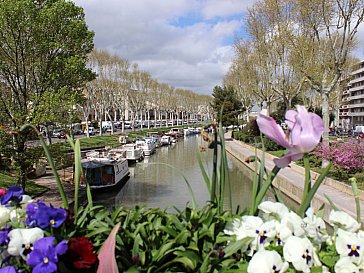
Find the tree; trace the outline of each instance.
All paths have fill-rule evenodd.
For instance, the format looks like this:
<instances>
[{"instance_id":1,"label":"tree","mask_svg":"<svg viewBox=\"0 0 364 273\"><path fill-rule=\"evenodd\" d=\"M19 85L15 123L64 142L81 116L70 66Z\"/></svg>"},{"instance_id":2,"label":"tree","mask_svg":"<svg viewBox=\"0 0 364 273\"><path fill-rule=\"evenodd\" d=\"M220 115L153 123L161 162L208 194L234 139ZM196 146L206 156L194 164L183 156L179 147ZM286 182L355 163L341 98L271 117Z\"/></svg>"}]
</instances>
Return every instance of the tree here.
<instances>
[{"instance_id":1,"label":"tree","mask_svg":"<svg viewBox=\"0 0 364 273\"><path fill-rule=\"evenodd\" d=\"M211 105L216 115L219 122L221 121L223 126L227 126L232 125L236 122L238 115L243 111L241 102L238 98L236 93L232 86L227 86L221 87L216 85L213 90L213 95L212 93L213 99Z\"/></svg>"},{"instance_id":2,"label":"tree","mask_svg":"<svg viewBox=\"0 0 364 273\"><path fill-rule=\"evenodd\" d=\"M13 135L14 158L20 170L21 181L25 181L26 167L22 164L24 161L25 143L27 135L19 130L23 124L41 122L42 118L37 118L42 114L40 105L48 101L49 93L63 92L63 102L68 101L69 95L80 91L80 87L93 78L93 73L85 66L87 55L93 48L93 33L89 31L85 22L82 8L76 6L73 2L62 0L0 0L0 105L12 130L19 133ZM25 182L21 185L25 187Z\"/></svg>"},{"instance_id":3,"label":"tree","mask_svg":"<svg viewBox=\"0 0 364 273\"><path fill-rule=\"evenodd\" d=\"M337 85L343 74L347 66L349 55L356 45L355 40L359 25L363 22L364 14L364 0L359 0L288 0L292 2L295 12L292 18L296 29L295 35L289 38L294 47L294 51L300 61L300 69L307 79L310 85L315 91L321 95L322 110L325 128L329 128L329 106L330 94L336 91ZM328 142L328 130L324 130L323 141Z\"/></svg>"}]
</instances>

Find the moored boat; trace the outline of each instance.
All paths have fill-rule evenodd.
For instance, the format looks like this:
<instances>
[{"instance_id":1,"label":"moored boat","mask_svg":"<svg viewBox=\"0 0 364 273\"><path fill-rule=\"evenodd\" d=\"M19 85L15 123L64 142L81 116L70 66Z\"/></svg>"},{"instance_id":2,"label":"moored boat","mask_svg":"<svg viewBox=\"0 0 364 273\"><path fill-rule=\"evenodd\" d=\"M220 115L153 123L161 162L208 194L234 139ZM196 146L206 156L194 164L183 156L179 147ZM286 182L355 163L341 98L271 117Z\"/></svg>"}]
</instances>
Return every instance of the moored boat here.
<instances>
[{"instance_id":1,"label":"moored boat","mask_svg":"<svg viewBox=\"0 0 364 273\"><path fill-rule=\"evenodd\" d=\"M166 135L162 136L162 137L160 141L162 146L165 145L170 145L172 143L172 139L171 136L167 135Z\"/></svg>"},{"instance_id":2,"label":"moored boat","mask_svg":"<svg viewBox=\"0 0 364 273\"><path fill-rule=\"evenodd\" d=\"M155 152L155 143L151 142L153 141L142 139L137 139L135 142L136 146L142 148L143 151L145 156L149 156Z\"/></svg>"},{"instance_id":3,"label":"moored boat","mask_svg":"<svg viewBox=\"0 0 364 273\"><path fill-rule=\"evenodd\" d=\"M144 153L142 148L137 146L138 145L134 143L130 143L122 146L122 148L125 152L125 156L128 161L139 161L143 159L144 157Z\"/></svg>"},{"instance_id":4,"label":"moored boat","mask_svg":"<svg viewBox=\"0 0 364 273\"><path fill-rule=\"evenodd\" d=\"M83 176L81 180L81 186L85 186L87 182L93 191L101 191L113 188L118 186L122 186L129 177L129 172L127 159L125 157L125 152L120 149L112 149L108 151L94 151L86 153L86 158L82 159L81 162L83 170Z\"/></svg>"}]
</instances>

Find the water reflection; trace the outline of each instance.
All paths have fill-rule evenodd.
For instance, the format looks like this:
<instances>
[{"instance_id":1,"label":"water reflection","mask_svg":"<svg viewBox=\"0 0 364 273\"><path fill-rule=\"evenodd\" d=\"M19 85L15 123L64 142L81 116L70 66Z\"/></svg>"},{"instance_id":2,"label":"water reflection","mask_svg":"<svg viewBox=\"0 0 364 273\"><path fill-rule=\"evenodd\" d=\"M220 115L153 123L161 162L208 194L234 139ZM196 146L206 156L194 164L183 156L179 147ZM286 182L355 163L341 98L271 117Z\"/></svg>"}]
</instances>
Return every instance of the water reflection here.
<instances>
[{"instance_id":1,"label":"water reflection","mask_svg":"<svg viewBox=\"0 0 364 273\"><path fill-rule=\"evenodd\" d=\"M191 199L183 175L190 184L198 202L202 207L209 198L209 195L197 161L197 156L198 148L201 143L201 136L190 136L172 145L159 148L154 155L147 157L142 161L130 167L130 171L131 175L129 180L126 184L119 192L115 192L94 196L95 203L101 203L109 207L121 205L131 208L137 205L142 206L163 208L161 209L176 207L180 209L184 208L187 203L191 203ZM234 207L239 206L244 209L250 202L251 182L245 177L244 170L240 162L233 158L229 158L229 174L232 182L231 186L233 194L233 203ZM205 163L205 167L211 174L212 164L212 150L203 153L203 160ZM174 167L164 165L168 164Z\"/></svg>"}]
</instances>

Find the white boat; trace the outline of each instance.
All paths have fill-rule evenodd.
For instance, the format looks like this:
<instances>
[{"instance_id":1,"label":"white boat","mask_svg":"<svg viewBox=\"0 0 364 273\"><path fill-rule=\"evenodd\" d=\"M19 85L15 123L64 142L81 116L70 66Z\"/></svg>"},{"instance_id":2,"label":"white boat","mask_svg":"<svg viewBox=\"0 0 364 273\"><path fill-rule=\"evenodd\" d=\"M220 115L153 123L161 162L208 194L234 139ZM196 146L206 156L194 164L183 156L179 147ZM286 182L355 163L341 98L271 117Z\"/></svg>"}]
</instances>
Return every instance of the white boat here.
<instances>
[{"instance_id":1,"label":"white boat","mask_svg":"<svg viewBox=\"0 0 364 273\"><path fill-rule=\"evenodd\" d=\"M127 159L125 157L125 152L120 149L112 149L107 151L94 151L86 153L86 158L82 159L81 162L83 169L83 176L81 179L81 186L85 186L87 182L91 189L95 191L101 191L123 185L125 181L129 178L129 171Z\"/></svg>"},{"instance_id":2,"label":"white boat","mask_svg":"<svg viewBox=\"0 0 364 273\"><path fill-rule=\"evenodd\" d=\"M158 137L154 136L150 136L148 137L144 137L144 140L150 141L154 143L155 147L156 148L160 147L160 139Z\"/></svg>"},{"instance_id":3,"label":"white boat","mask_svg":"<svg viewBox=\"0 0 364 273\"><path fill-rule=\"evenodd\" d=\"M153 141L142 139L137 139L135 142L136 146L142 148L143 151L145 156L149 156L155 152L155 143L151 142Z\"/></svg>"},{"instance_id":4,"label":"white boat","mask_svg":"<svg viewBox=\"0 0 364 273\"><path fill-rule=\"evenodd\" d=\"M163 135L165 136L162 136L161 141L160 141L162 146L165 145L170 145L172 142L171 136L167 135Z\"/></svg>"},{"instance_id":5,"label":"white boat","mask_svg":"<svg viewBox=\"0 0 364 273\"><path fill-rule=\"evenodd\" d=\"M138 145L134 143L130 143L122 146L122 149L126 152L125 156L128 161L139 161L143 159L144 155L143 149L142 148L137 146Z\"/></svg>"},{"instance_id":6,"label":"white boat","mask_svg":"<svg viewBox=\"0 0 364 273\"><path fill-rule=\"evenodd\" d=\"M184 136L184 134L183 129L179 128L171 128L168 134L169 135L174 136L176 138Z\"/></svg>"}]
</instances>

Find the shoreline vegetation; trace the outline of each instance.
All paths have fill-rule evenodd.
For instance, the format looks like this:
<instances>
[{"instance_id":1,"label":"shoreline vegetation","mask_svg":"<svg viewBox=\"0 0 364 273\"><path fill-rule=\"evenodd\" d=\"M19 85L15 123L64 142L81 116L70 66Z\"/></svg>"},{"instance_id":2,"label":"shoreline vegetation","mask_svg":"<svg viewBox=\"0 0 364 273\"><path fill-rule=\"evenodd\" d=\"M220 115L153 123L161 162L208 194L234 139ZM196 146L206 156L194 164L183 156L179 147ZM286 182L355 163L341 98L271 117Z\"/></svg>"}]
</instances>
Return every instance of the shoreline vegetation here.
<instances>
[{"instance_id":1,"label":"shoreline vegetation","mask_svg":"<svg viewBox=\"0 0 364 273\"><path fill-rule=\"evenodd\" d=\"M120 146L119 139L120 136L128 136L128 141L132 143L135 139L147 136L147 132L167 132L171 127L162 127L160 128L155 128L126 132L118 134L104 134L101 136L94 136L89 138L85 137L80 139L80 146L81 150L86 149L94 149L102 147L113 147ZM55 161L57 169L63 169L71 166L74 160L66 155L74 152L69 142L66 140L63 142L58 142L50 144L48 147ZM27 179L26 190L27 194L33 197L41 197L41 195L49 190L49 189L41 185L35 183L31 176ZM18 178L13 174L5 172L0 172L0 188L7 188L18 183ZM42 146L28 148L34 150L34 152L38 154L43 151ZM189 126L185 126L175 126L175 128L186 128ZM201 124L194 124L194 126L201 126Z\"/></svg>"}]
</instances>

